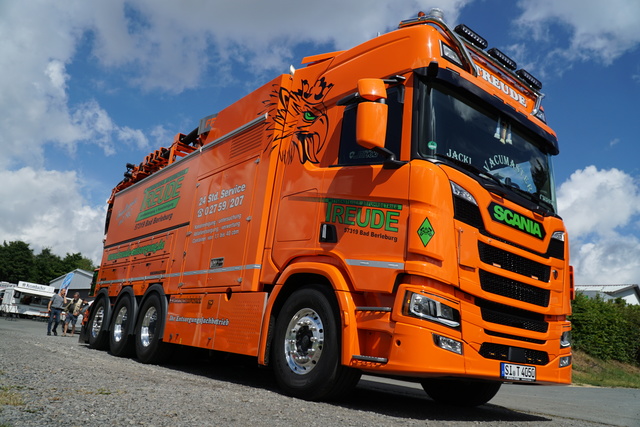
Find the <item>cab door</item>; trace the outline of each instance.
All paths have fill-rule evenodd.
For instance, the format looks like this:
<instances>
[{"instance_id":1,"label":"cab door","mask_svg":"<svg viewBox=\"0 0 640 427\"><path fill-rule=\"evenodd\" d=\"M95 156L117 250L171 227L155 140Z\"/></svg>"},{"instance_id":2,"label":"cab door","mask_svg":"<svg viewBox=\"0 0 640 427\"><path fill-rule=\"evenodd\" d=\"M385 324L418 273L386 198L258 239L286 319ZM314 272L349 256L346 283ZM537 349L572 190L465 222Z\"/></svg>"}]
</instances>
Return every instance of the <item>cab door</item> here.
<instances>
[{"instance_id":1,"label":"cab door","mask_svg":"<svg viewBox=\"0 0 640 427\"><path fill-rule=\"evenodd\" d=\"M409 213L409 164L393 168L384 167L384 155L357 145L355 134L355 126L358 104L346 108L343 114L337 165L326 170L323 189L324 199L322 230L329 231L323 238L322 231L319 239L322 250L342 259L353 281L355 289L359 291L390 292L393 288L396 276L404 270L404 263ZM400 159L404 100L404 87L400 85L389 89L387 98L388 114L385 148L391 151Z\"/></svg>"}]
</instances>

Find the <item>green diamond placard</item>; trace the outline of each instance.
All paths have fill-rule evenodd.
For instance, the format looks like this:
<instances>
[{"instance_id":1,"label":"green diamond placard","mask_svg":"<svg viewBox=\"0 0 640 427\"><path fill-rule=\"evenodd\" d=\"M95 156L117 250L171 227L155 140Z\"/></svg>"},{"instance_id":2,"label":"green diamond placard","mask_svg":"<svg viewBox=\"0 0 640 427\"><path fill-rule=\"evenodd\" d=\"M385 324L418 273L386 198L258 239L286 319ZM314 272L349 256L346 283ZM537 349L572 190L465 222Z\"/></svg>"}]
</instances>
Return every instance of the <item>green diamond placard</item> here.
<instances>
[{"instance_id":1,"label":"green diamond placard","mask_svg":"<svg viewBox=\"0 0 640 427\"><path fill-rule=\"evenodd\" d=\"M425 248L432 238L434 236L435 232L428 218L425 219L417 231L417 235L418 234Z\"/></svg>"}]
</instances>

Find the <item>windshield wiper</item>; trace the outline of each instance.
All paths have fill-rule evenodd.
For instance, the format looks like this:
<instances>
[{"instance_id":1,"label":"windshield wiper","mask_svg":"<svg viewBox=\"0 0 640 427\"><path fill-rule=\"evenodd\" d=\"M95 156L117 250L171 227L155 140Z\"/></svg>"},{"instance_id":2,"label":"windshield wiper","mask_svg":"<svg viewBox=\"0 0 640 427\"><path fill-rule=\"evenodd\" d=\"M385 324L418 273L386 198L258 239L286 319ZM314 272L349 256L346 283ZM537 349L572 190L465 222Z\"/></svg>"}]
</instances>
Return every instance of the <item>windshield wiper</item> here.
<instances>
[{"instance_id":1,"label":"windshield wiper","mask_svg":"<svg viewBox=\"0 0 640 427\"><path fill-rule=\"evenodd\" d=\"M547 202L541 199L538 194L530 193L526 191L516 187L511 187L519 196L523 197L536 204L538 209L531 209L546 216L550 212L554 212L553 206Z\"/></svg>"}]
</instances>

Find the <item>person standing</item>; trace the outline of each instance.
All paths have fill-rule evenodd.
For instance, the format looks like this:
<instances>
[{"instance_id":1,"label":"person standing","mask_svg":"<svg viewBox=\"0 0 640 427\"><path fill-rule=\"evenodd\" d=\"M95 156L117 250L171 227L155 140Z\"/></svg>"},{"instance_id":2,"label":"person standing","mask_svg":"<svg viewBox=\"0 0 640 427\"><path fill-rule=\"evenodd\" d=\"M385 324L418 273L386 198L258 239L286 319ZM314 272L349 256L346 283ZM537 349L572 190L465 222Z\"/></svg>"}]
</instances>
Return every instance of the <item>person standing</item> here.
<instances>
[{"instance_id":1,"label":"person standing","mask_svg":"<svg viewBox=\"0 0 640 427\"><path fill-rule=\"evenodd\" d=\"M80 312L83 303L78 292L76 292L73 299L70 301L66 307L67 313L65 318L63 332L63 336L67 336L68 327L71 322L72 327L72 331L70 335L74 337L75 331L77 318Z\"/></svg>"},{"instance_id":2,"label":"person standing","mask_svg":"<svg viewBox=\"0 0 640 427\"><path fill-rule=\"evenodd\" d=\"M47 335L51 335L52 331L56 337L57 335L57 327L60 321L60 316L63 309L66 303L66 290L63 289L58 292L55 292L48 305L49 318L47 328Z\"/></svg>"}]
</instances>

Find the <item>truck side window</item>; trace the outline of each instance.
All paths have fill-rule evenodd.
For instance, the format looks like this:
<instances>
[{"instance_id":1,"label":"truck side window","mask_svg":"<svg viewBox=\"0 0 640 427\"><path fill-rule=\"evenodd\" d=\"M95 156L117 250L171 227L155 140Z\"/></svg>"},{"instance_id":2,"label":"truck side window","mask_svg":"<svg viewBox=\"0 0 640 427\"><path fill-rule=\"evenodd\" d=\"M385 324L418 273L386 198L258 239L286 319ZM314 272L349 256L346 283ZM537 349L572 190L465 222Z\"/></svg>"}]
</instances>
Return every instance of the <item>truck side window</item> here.
<instances>
[{"instance_id":1,"label":"truck side window","mask_svg":"<svg viewBox=\"0 0 640 427\"><path fill-rule=\"evenodd\" d=\"M377 164L383 163L385 157L374 151L366 149L358 144L355 137L356 117L358 103L347 107L344 112L342 124L341 138L338 159L338 165L354 165ZM400 150L400 143L402 131L402 113L404 101L404 86L397 86L388 89L387 93L388 115L388 122L385 146L390 150L399 158Z\"/></svg>"}]
</instances>

